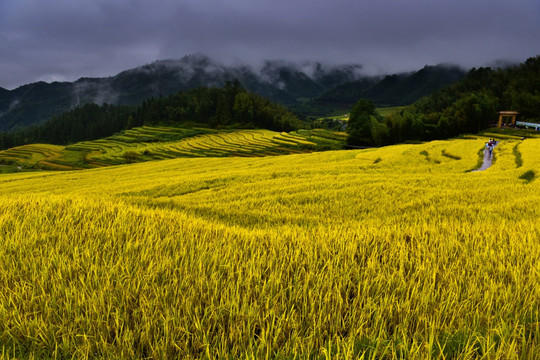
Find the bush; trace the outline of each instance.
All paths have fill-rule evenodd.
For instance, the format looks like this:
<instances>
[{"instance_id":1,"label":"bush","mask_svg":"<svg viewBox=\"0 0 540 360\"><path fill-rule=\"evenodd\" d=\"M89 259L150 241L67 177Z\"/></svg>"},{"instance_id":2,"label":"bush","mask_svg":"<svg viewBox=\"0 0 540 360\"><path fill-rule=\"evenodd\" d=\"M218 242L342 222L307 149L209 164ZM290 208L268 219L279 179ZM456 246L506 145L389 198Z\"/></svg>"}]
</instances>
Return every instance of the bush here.
<instances>
[{"instance_id":1,"label":"bush","mask_svg":"<svg viewBox=\"0 0 540 360\"><path fill-rule=\"evenodd\" d=\"M134 162L141 161L141 155L138 153L134 151L127 151L123 153L122 156L127 162Z\"/></svg>"}]
</instances>

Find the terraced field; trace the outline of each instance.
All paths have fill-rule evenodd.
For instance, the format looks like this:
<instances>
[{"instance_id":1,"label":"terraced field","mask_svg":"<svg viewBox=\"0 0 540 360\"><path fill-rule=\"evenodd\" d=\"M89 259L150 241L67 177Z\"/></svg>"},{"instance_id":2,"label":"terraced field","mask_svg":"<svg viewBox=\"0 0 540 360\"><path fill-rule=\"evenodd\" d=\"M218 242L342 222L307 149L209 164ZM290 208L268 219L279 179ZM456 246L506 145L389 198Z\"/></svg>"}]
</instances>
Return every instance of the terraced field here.
<instances>
[{"instance_id":1,"label":"terraced field","mask_svg":"<svg viewBox=\"0 0 540 360\"><path fill-rule=\"evenodd\" d=\"M1 152L1 156L0 161L5 164L25 164L34 165L46 159L54 159L59 158L62 154L63 147L59 146L44 144L35 144L31 145L28 145L12 148Z\"/></svg>"},{"instance_id":2,"label":"terraced field","mask_svg":"<svg viewBox=\"0 0 540 360\"><path fill-rule=\"evenodd\" d=\"M320 150L340 149L346 134L320 130L304 130L288 133L282 133L266 130L241 130L221 131L199 128L190 129L165 127L142 127L128 130L118 135L100 140L80 142L66 147L49 145L27 145L0 152L0 163L14 165L24 169L66 170L73 169L92 168L136 162L184 157L226 157L230 156L253 157L303 153Z\"/></svg>"}]
</instances>

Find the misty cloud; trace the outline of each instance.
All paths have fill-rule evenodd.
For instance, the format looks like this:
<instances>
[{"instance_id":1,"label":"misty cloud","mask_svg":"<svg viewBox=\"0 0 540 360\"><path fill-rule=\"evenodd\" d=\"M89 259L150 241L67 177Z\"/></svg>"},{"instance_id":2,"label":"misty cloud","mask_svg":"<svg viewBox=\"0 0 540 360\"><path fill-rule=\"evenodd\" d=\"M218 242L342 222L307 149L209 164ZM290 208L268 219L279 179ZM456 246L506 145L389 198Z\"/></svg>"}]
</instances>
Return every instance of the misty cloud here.
<instances>
[{"instance_id":1,"label":"misty cloud","mask_svg":"<svg viewBox=\"0 0 540 360\"><path fill-rule=\"evenodd\" d=\"M114 104L117 103L118 95L110 86L109 82L102 82L78 81L73 84L72 99L71 108L88 103L93 103L97 104L108 103Z\"/></svg>"},{"instance_id":2,"label":"misty cloud","mask_svg":"<svg viewBox=\"0 0 540 360\"><path fill-rule=\"evenodd\" d=\"M38 80L73 80L83 76L107 76L160 59L179 58L191 53L204 53L220 61L259 64L266 59L283 59L291 61L309 60L332 64L355 63L364 65L364 71L391 72L417 69L427 64L451 62L469 66L481 66L496 60L522 61L540 53L537 36L540 32L540 3L536 0L453 0L360 0L231 0L227 1L217 0L95 0L91 1L55 0L3 0L0 4L0 87L11 88Z\"/></svg>"}]
</instances>

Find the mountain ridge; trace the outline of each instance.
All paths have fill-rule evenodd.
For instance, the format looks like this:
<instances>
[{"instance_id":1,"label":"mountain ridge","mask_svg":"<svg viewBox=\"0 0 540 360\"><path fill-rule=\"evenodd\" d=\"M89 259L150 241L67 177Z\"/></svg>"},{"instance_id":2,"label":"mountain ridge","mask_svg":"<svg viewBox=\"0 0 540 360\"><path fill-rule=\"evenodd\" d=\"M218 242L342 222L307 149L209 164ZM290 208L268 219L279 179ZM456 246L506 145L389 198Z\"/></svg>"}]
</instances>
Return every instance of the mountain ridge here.
<instances>
[{"instance_id":1,"label":"mountain ridge","mask_svg":"<svg viewBox=\"0 0 540 360\"><path fill-rule=\"evenodd\" d=\"M324 93L311 101L306 105L316 111L324 107L332 107L338 109L345 110L351 107L361 98L365 98L374 102L378 107L399 106L409 105L420 98L430 94L465 77L466 72L457 65L442 64L433 66L426 65L420 70L406 73L367 77L351 82L346 82Z\"/></svg>"},{"instance_id":2,"label":"mountain ridge","mask_svg":"<svg viewBox=\"0 0 540 360\"><path fill-rule=\"evenodd\" d=\"M42 81L24 85L12 90L0 89L0 131L9 131L43 123L54 116L88 103L122 105L138 105L143 101L153 97L166 96L199 87L222 87L229 81L237 80L248 90L290 107L301 108L302 104L310 102L340 86L358 81L377 81L380 77L367 76L362 73L362 66L358 64L329 65L314 61L296 62L281 60L266 60L259 68L244 64L234 65L225 65L202 54L186 55L180 59L164 59L123 71L113 76L96 78L82 77L72 82L57 82L47 83Z\"/></svg>"}]
</instances>

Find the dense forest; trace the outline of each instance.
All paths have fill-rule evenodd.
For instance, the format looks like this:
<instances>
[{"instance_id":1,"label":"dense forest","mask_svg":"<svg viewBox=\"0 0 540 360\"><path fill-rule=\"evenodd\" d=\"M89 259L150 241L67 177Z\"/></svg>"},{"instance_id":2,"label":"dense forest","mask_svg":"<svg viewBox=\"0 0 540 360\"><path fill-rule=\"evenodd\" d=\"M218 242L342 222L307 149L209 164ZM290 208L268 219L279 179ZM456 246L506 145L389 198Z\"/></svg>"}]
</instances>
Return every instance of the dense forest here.
<instances>
[{"instance_id":1,"label":"dense forest","mask_svg":"<svg viewBox=\"0 0 540 360\"><path fill-rule=\"evenodd\" d=\"M4 149L16 146L32 143L66 144L80 141L98 139L108 136L129 127L129 121L135 107L110 105L105 103L101 106L94 104L86 104L54 117L47 122L41 125L32 126L16 131L8 133L4 133L0 132L0 148Z\"/></svg>"},{"instance_id":2,"label":"dense forest","mask_svg":"<svg viewBox=\"0 0 540 360\"><path fill-rule=\"evenodd\" d=\"M139 107L125 106L87 104L64 113L41 125L30 127L10 133L0 133L0 148L4 149L30 143L68 144L80 141L97 139L109 136L122 130L145 125L186 125L216 128L263 128L279 131L289 131L305 126L296 116L282 106L260 96L246 91L238 81L228 82L221 88L210 88L202 87L165 97L154 98L144 101Z\"/></svg>"},{"instance_id":3,"label":"dense forest","mask_svg":"<svg viewBox=\"0 0 540 360\"><path fill-rule=\"evenodd\" d=\"M465 77L466 71L456 66L444 65L426 66L417 72L389 75L382 77L367 77L351 82L344 83L305 103L292 107L297 111L307 115L314 115L318 116L347 112L361 98L370 100L378 107L388 107L410 105L417 100L449 85Z\"/></svg>"},{"instance_id":4,"label":"dense forest","mask_svg":"<svg viewBox=\"0 0 540 360\"><path fill-rule=\"evenodd\" d=\"M503 110L519 111L518 119L523 121L540 122L540 56L529 59L523 64L506 69L479 68L470 70L465 78L447 87L417 101L394 114L383 117L379 116L365 100L359 101L353 108L348 129L349 137L347 142L351 145L382 145L402 142L409 140L423 140L442 139L465 133L476 133L497 122L498 117L497 112Z\"/></svg>"},{"instance_id":5,"label":"dense forest","mask_svg":"<svg viewBox=\"0 0 540 360\"><path fill-rule=\"evenodd\" d=\"M238 81L231 82L227 81L225 86L221 88L209 88L201 87L165 98L152 99L144 102L138 108L134 116L135 126L158 123L165 124L193 123L214 128L240 127L245 128L262 128L279 131L291 131L304 125L300 120L283 106L261 96L245 90Z\"/></svg>"}]
</instances>

